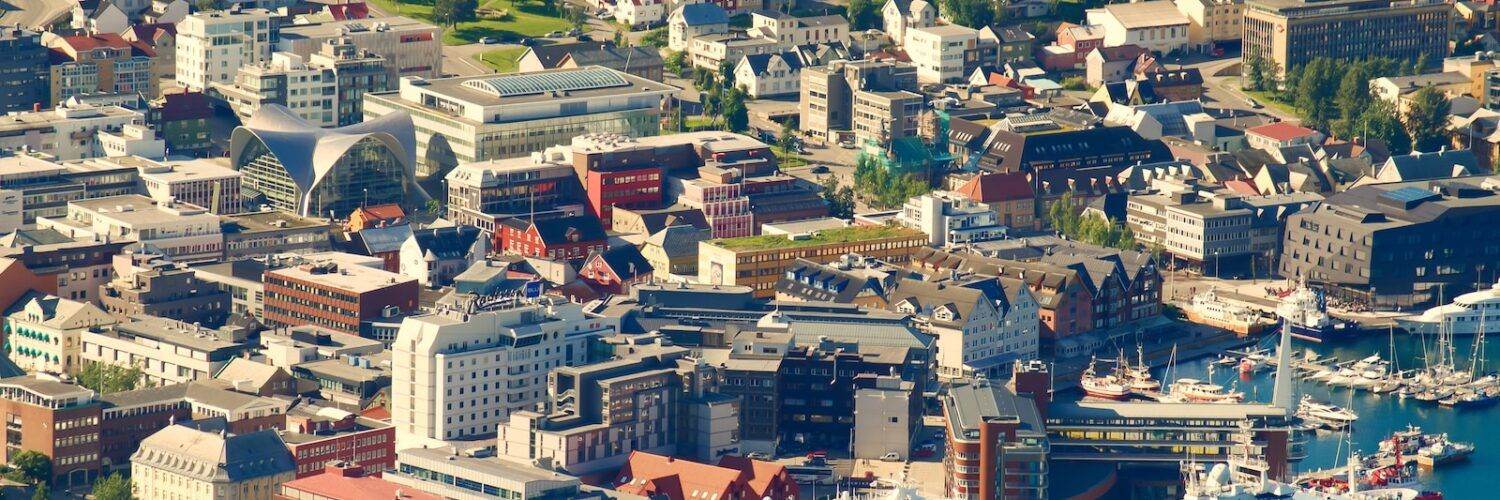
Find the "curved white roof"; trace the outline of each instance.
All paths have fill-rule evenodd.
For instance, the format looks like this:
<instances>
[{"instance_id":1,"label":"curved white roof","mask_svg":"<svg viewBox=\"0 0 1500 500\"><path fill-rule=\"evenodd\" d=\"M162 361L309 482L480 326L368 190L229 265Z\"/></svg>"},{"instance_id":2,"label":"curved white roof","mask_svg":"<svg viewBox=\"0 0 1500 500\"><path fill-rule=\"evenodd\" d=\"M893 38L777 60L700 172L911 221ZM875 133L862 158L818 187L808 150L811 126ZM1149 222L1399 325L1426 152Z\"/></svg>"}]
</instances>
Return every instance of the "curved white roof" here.
<instances>
[{"instance_id":1,"label":"curved white roof","mask_svg":"<svg viewBox=\"0 0 1500 500\"><path fill-rule=\"evenodd\" d=\"M402 164L403 173L410 185L424 200L429 197L416 183L415 175L416 149L415 130L410 115L403 110L349 126L327 129L312 125L282 105L265 105L253 115L248 122L234 130L231 137L231 158L236 160L252 138L260 141L274 154L298 188L302 201L301 206L306 207L307 198L317 184L322 181L347 151L363 139L370 138L380 141L396 153Z\"/></svg>"}]
</instances>

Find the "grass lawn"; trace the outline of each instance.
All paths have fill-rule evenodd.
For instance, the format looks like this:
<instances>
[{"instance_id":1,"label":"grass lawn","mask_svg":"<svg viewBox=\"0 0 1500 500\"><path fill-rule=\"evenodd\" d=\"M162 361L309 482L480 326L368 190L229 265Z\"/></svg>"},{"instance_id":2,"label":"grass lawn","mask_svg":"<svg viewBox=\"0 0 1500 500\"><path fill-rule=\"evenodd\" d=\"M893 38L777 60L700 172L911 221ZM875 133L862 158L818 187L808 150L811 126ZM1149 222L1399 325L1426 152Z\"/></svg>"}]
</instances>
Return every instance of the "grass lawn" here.
<instances>
[{"instance_id":1,"label":"grass lawn","mask_svg":"<svg viewBox=\"0 0 1500 500\"><path fill-rule=\"evenodd\" d=\"M505 11L509 14L503 19L480 19L470 22L460 22L455 28L444 27L444 44L455 45L476 42L483 37L495 37L507 41L513 41L525 37L539 37L553 31L567 31L573 27L559 12L554 12L539 1L517 2L510 0L480 0L481 8ZM434 0L369 0L379 9L393 15L401 15L433 23L431 16Z\"/></svg>"},{"instance_id":2,"label":"grass lawn","mask_svg":"<svg viewBox=\"0 0 1500 500\"><path fill-rule=\"evenodd\" d=\"M1278 99L1275 95L1267 91L1258 91L1244 90L1245 94L1251 97L1264 106L1272 108L1282 113L1292 116L1300 116L1295 107Z\"/></svg>"},{"instance_id":3,"label":"grass lawn","mask_svg":"<svg viewBox=\"0 0 1500 500\"><path fill-rule=\"evenodd\" d=\"M713 117L699 115L695 116L688 116L683 118L683 128L688 131L709 130L714 130L718 128L714 121Z\"/></svg>"},{"instance_id":4,"label":"grass lawn","mask_svg":"<svg viewBox=\"0 0 1500 500\"><path fill-rule=\"evenodd\" d=\"M803 167L808 165L806 159L795 153L789 154L783 151L778 147L772 146L772 151L778 159L779 168L786 169Z\"/></svg>"},{"instance_id":5,"label":"grass lawn","mask_svg":"<svg viewBox=\"0 0 1500 500\"><path fill-rule=\"evenodd\" d=\"M824 230L804 239L793 240L784 235L765 235L709 240L709 243L733 251L748 251L781 248L794 248L835 243L842 243L914 236L922 234L921 231L899 226L853 226L842 228Z\"/></svg>"},{"instance_id":6,"label":"grass lawn","mask_svg":"<svg viewBox=\"0 0 1500 500\"><path fill-rule=\"evenodd\" d=\"M519 57L526 51L526 47L510 47L479 53L474 57L487 66L501 73L509 73L517 71Z\"/></svg>"}]
</instances>

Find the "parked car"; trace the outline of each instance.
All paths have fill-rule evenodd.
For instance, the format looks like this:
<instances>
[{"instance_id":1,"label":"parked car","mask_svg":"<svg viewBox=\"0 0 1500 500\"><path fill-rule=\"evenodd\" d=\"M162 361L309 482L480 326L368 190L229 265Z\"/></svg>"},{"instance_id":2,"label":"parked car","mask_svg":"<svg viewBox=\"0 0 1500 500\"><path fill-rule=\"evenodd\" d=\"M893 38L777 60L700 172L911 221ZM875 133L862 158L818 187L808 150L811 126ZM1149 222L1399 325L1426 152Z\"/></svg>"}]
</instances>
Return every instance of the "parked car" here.
<instances>
[{"instance_id":1,"label":"parked car","mask_svg":"<svg viewBox=\"0 0 1500 500\"><path fill-rule=\"evenodd\" d=\"M486 36L479 39L479 44L490 45L499 43L498 39L494 37L490 37Z\"/></svg>"},{"instance_id":2,"label":"parked car","mask_svg":"<svg viewBox=\"0 0 1500 500\"><path fill-rule=\"evenodd\" d=\"M555 38L564 36L564 32L560 31L552 31L545 35L545 37L550 38Z\"/></svg>"},{"instance_id":3,"label":"parked car","mask_svg":"<svg viewBox=\"0 0 1500 500\"><path fill-rule=\"evenodd\" d=\"M817 458L826 459L827 457L827 451L823 450L816 450L808 452L804 457L808 459L813 459Z\"/></svg>"},{"instance_id":4,"label":"parked car","mask_svg":"<svg viewBox=\"0 0 1500 500\"><path fill-rule=\"evenodd\" d=\"M819 164L811 167L810 172L817 174L824 174L830 171L829 167L825 165Z\"/></svg>"},{"instance_id":5,"label":"parked car","mask_svg":"<svg viewBox=\"0 0 1500 500\"><path fill-rule=\"evenodd\" d=\"M894 462L901 461L901 457L899 453L894 452L890 452L881 456L879 460L890 462Z\"/></svg>"},{"instance_id":6,"label":"parked car","mask_svg":"<svg viewBox=\"0 0 1500 500\"><path fill-rule=\"evenodd\" d=\"M855 145L853 141L840 141L839 146L844 149L854 149Z\"/></svg>"},{"instance_id":7,"label":"parked car","mask_svg":"<svg viewBox=\"0 0 1500 500\"><path fill-rule=\"evenodd\" d=\"M757 460L767 461L773 458L768 454L760 452L752 452L745 455L745 457L750 459Z\"/></svg>"}]
</instances>

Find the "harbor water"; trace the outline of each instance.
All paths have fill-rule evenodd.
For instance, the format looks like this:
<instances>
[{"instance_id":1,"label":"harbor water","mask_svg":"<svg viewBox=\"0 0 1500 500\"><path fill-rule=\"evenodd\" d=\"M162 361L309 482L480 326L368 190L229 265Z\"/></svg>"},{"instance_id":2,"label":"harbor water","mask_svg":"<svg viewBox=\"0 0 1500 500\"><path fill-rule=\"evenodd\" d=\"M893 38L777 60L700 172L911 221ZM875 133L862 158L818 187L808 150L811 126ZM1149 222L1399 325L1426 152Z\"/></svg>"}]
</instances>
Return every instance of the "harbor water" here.
<instances>
[{"instance_id":1,"label":"harbor water","mask_svg":"<svg viewBox=\"0 0 1500 500\"><path fill-rule=\"evenodd\" d=\"M1474 409L1455 409L1398 397L1394 394L1379 395L1343 387L1335 388L1316 381L1302 380L1298 377L1299 394L1308 394L1321 401L1347 407L1357 412L1359 418L1350 432L1319 431L1310 446L1309 457L1297 466L1300 471L1323 469L1346 464L1351 445L1364 456L1378 451L1379 442L1409 424L1419 426L1426 433L1448 433L1453 440L1474 443L1477 449L1468 461L1445 465L1433 471L1422 471L1422 479L1428 489L1441 491L1447 499L1500 498L1500 405ZM1392 344L1386 332L1372 332L1358 339L1320 344L1294 341L1294 349L1309 349L1326 356L1336 356L1342 361L1357 360L1376 353L1389 360ZM1246 400L1268 401L1272 392L1274 371L1261 371L1247 378L1232 367L1214 366L1213 381L1246 393ZM1425 366L1424 351L1433 351L1432 339L1428 337L1425 350L1423 338L1396 332L1393 337L1398 369L1405 370ZM1201 358L1179 363L1164 375L1166 368L1158 368L1153 374L1159 377L1207 379L1214 358ZM1473 337L1459 337L1454 340L1458 367L1468 370ZM1266 338L1260 346L1274 351L1274 339ZM1481 366L1480 372L1495 371Z\"/></svg>"}]
</instances>

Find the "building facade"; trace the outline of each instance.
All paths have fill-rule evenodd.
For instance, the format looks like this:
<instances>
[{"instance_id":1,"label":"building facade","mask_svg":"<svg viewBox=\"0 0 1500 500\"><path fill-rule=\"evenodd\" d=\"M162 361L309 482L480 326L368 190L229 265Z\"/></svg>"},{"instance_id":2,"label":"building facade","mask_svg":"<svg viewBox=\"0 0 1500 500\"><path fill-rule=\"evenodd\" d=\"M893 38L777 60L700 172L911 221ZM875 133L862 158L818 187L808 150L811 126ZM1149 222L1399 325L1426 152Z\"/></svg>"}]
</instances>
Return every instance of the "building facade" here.
<instances>
[{"instance_id":1,"label":"building facade","mask_svg":"<svg viewBox=\"0 0 1500 500\"><path fill-rule=\"evenodd\" d=\"M1341 0L1334 2L1311 2L1300 0L1247 0L1244 16L1243 54L1247 57L1259 57L1272 62L1280 72L1299 67L1317 57L1345 60L1385 57L1406 61L1425 55L1435 61L1447 56L1453 8L1448 3L1429 1L1393 2L1382 0Z\"/></svg>"}]
</instances>

